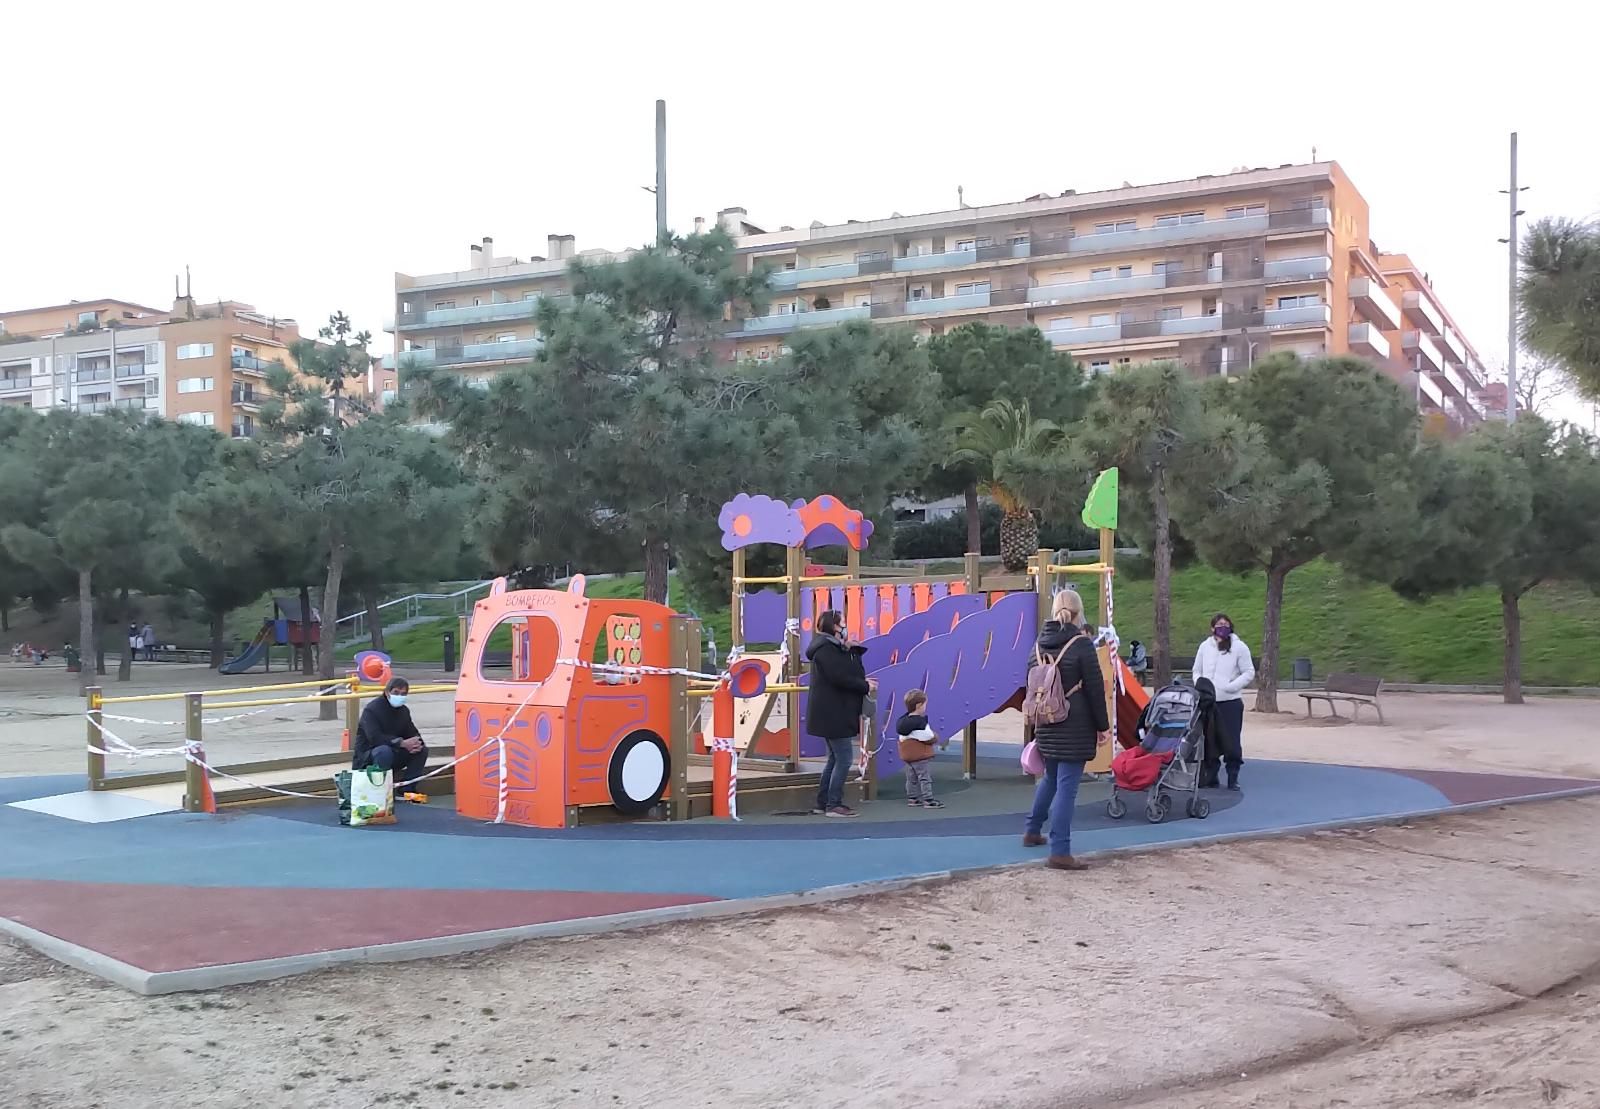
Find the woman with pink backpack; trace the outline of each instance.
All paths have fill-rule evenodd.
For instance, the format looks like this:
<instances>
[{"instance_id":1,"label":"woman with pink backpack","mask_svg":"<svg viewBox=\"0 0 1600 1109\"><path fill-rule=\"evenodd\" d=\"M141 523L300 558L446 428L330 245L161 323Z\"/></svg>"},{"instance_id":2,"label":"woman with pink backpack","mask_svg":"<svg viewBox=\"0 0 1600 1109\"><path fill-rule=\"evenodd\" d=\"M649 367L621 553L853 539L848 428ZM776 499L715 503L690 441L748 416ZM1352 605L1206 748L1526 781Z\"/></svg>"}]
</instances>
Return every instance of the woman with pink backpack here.
<instances>
[{"instance_id":1,"label":"woman with pink backpack","mask_svg":"<svg viewBox=\"0 0 1600 1109\"><path fill-rule=\"evenodd\" d=\"M1052 618L1039 633L1024 703L1024 715L1033 728L1033 744L1044 765L1022 843L1029 847L1049 845L1048 867L1073 871L1088 869L1086 864L1072 857L1070 845L1071 820L1085 764L1095 757L1099 744L1111 742L1102 671L1091 638L1083 628L1083 602L1076 590L1057 591L1052 602ZM1042 831L1049 822L1048 841Z\"/></svg>"}]
</instances>

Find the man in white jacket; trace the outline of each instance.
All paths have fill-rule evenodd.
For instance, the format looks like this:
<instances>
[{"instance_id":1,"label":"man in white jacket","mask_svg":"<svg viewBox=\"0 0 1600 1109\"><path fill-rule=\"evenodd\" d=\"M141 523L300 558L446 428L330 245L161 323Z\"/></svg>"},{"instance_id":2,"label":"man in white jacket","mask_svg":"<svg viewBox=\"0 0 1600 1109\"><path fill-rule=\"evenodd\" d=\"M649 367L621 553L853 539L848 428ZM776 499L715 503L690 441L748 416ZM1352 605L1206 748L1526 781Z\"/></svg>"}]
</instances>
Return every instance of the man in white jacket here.
<instances>
[{"instance_id":1,"label":"man in white jacket","mask_svg":"<svg viewBox=\"0 0 1600 1109\"><path fill-rule=\"evenodd\" d=\"M1243 692L1256 676L1250 651L1244 642L1234 636L1231 618L1224 614L1217 614L1211 622L1212 636L1201 644L1195 657L1192 676L1197 685L1201 679L1208 679L1215 689L1217 733L1220 737L1220 751L1212 745L1207 746L1202 774L1202 786L1217 786L1219 762L1225 762L1227 770L1227 789L1237 791L1242 756Z\"/></svg>"}]
</instances>

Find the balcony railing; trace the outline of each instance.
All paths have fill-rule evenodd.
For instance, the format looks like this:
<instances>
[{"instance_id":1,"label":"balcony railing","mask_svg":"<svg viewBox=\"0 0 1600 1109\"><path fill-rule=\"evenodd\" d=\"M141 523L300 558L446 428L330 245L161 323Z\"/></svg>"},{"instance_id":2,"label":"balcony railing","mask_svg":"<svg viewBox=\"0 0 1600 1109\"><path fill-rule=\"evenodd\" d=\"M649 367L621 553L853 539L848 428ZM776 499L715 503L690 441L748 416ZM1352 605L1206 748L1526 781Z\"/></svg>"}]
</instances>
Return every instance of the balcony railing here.
<instances>
[{"instance_id":1,"label":"balcony railing","mask_svg":"<svg viewBox=\"0 0 1600 1109\"><path fill-rule=\"evenodd\" d=\"M860 273L860 263L850 262L825 266L776 271L771 275L770 283L773 288L792 288L804 282L842 280L857 277Z\"/></svg>"},{"instance_id":2,"label":"balcony railing","mask_svg":"<svg viewBox=\"0 0 1600 1109\"><path fill-rule=\"evenodd\" d=\"M1273 329L1285 329L1321 326L1328 327L1331 319L1331 307L1326 304L1309 305L1265 310L1262 314L1263 326Z\"/></svg>"},{"instance_id":3,"label":"balcony railing","mask_svg":"<svg viewBox=\"0 0 1600 1109\"><path fill-rule=\"evenodd\" d=\"M120 364L115 367L115 375L117 379L140 378L155 372L153 364L137 363L133 364Z\"/></svg>"},{"instance_id":4,"label":"balcony railing","mask_svg":"<svg viewBox=\"0 0 1600 1109\"><path fill-rule=\"evenodd\" d=\"M1116 298L1132 294L1218 282L1225 278L1221 266L1205 269L1136 275L1036 286L1029 290L1029 302L1033 304L1066 303L1088 300Z\"/></svg>"},{"instance_id":5,"label":"balcony railing","mask_svg":"<svg viewBox=\"0 0 1600 1109\"><path fill-rule=\"evenodd\" d=\"M1429 373L1417 373L1414 365L1407 367L1413 372L1416 389L1420 397L1431 401L1435 407L1443 408L1445 404L1445 396L1442 390Z\"/></svg>"},{"instance_id":6,"label":"balcony railing","mask_svg":"<svg viewBox=\"0 0 1600 1109\"><path fill-rule=\"evenodd\" d=\"M406 364L446 366L530 359L542 346L542 340L537 337L500 342L412 349L385 356L384 367L392 369Z\"/></svg>"},{"instance_id":7,"label":"balcony railing","mask_svg":"<svg viewBox=\"0 0 1600 1109\"><path fill-rule=\"evenodd\" d=\"M1381 331L1371 323L1365 322L1349 324L1348 343L1354 353L1387 362L1391 352L1390 345Z\"/></svg>"},{"instance_id":8,"label":"balcony railing","mask_svg":"<svg viewBox=\"0 0 1600 1109\"><path fill-rule=\"evenodd\" d=\"M74 380L79 383L89 383L110 381L112 377L112 371L109 366L94 368L80 368L75 371Z\"/></svg>"},{"instance_id":9,"label":"balcony railing","mask_svg":"<svg viewBox=\"0 0 1600 1109\"><path fill-rule=\"evenodd\" d=\"M231 363L233 368L241 371L265 374L271 370L283 368L283 363L275 360L268 361L247 353L233 352Z\"/></svg>"},{"instance_id":10,"label":"balcony railing","mask_svg":"<svg viewBox=\"0 0 1600 1109\"><path fill-rule=\"evenodd\" d=\"M144 410L156 407L156 399L151 397L143 396L116 399L113 403L115 407L127 409Z\"/></svg>"},{"instance_id":11,"label":"balcony railing","mask_svg":"<svg viewBox=\"0 0 1600 1109\"><path fill-rule=\"evenodd\" d=\"M954 294L941 297L907 301L904 306L906 314L913 315L942 313L967 309L990 307L991 297L989 288L981 291Z\"/></svg>"},{"instance_id":12,"label":"balcony railing","mask_svg":"<svg viewBox=\"0 0 1600 1109\"><path fill-rule=\"evenodd\" d=\"M234 405L249 407L255 407L259 405L264 394L257 393L254 389L235 386L231 393L231 400Z\"/></svg>"},{"instance_id":13,"label":"balcony railing","mask_svg":"<svg viewBox=\"0 0 1600 1109\"><path fill-rule=\"evenodd\" d=\"M484 323L532 318L538 308L538 298L450 308L441 308L399 313L396 323L401 330L462 324Z\"/></svg>"},{"instance_id":14,"label":"balcony railing","mask_svg":"<svg viewBox=\"0 0 1600 1109\"><path fill-rule=\"evenodd\" d=\"M1349 284L1349 294L1362 315L1385 331L1399 330L1404 325L1400 312L1381 285L1372 278L1352 278Z\"/></svg>"},{"instance_id":15,"label":"balcony railing","mask_svg":"<svg viewBox=\"0 0 1600 1109\"><path fill-rule=\"evenodd\" d=\"M780 334L800 328L828 326L856 319L869 319L872 314L871 306L863 306L793 312L746 318L742 323L742 331L746 334Z\"/></svg>"},{"instance_id":16,"label":"balcony railing","mask_svg":"<svg viewBox=\"0 0 1600 1109\"><path fill-rule=\"evenodd\" d=\"M1122 326L1120 323L1067 328L1048 328L1042 333L1055 345L1068 347L1099 343L1120 341L1122 337Z\"/></svg>"},{"instance_id":17,"label":"balcony railing","mask_svg":"<svg viewBox=\"0 0 1600 1109\"><path fill-rule=\"evenodd\" d=\"M0 376L0 392L13 391L31 389L32 378L31 374L11 376Z\"/></svg>"},{"instance_id":18,"label":"balcony railing","mask_svg":"<svg viewBox=\"0 0 1600 1109\"><path fill-rule=\"evenodd\" d=\"M94 401L80 401L76 407L79 412L92 414L110 411L116 406L113 401L107 399Z\"/></svg>"},{"instance_id":19,"label":"balcony railing","mask_svg":"<svg viewBox=\"0 0 1600 1109\"><path fill-rule=\"evenodd\" d=\"M236 423L231 426L231 434L233 438L253 438L256 433L256 429L254 425Z\"/></svg>"},{"instance_id":20,"label":"balcony railing","mask_svg":"<svg viewBox=\"0 0 1600 1109\"><path fill-rule=\"evenodd\" d=\"M1332 270L1332 260L1328 255L1266 261L1264 265L1264 277L1269 282L1290 282L1326 279Z\"/></svg>"},{"instance_id":21,"label":"balcony railing","mask_svg":"<svg viewBox=\"0 0 1600 1109\"><path fill-rule=\"evenodd\" d=\"M1402 348L1412 368L1417 368L1419 358L1422 368L1437 373L1443 373L1444 363L1438 348L1427 334L1416 330L1402 332Z\"/></svg>"},{"instance_id":22,"label":"balcony railing","mask_svg":"<svg viewBox=\"0 0 1600 1109\"><path fill-rule=\"evenodd\" d=\"M1413 290L1404 292L1402 306L1406 316L1421 329L1432 335L1439 335L1445 326L1443 317L1427 295Z\"/></svg>"},{"instance_id":23,"label":"balcony railing","mask_svg":"<svg viewBox=\"0 0 1600 1109\"><path fill-rule=\"evenodd\" d=\"M1458 366L1465 366L1467 355L1465 344L1453 328L1448 328L1442 333L1440 346L1445 357Z\"/></svg>"}]
</instances>

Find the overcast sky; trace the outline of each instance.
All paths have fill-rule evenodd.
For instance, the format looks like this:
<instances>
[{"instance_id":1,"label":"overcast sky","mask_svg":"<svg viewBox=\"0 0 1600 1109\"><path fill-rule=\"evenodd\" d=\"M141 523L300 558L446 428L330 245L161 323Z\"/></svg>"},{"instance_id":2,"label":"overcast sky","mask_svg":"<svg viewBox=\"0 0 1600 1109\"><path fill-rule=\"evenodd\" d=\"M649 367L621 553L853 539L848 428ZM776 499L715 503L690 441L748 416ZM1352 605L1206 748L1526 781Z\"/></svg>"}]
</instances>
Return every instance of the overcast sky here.
<instances>
[{"instance_id":1,"label":"overcast sky","mask_svg":"<svg viewBox=\"0 0 1600 1109\"><path fill-rule=\"evenodd\" d=\"M161 3L16 4L4 18L5 102L0 214L0 310L107 295L168 306L176 273L191 265L198 299L234 298L307 324L341 308L378 333L391 306L392 274L465 268L468 243L493 235L499 254L543 254L548 233L573 233L579 248L639 245L653 234L653 99L669 100L669 215L676 228L736 204L765 228L953 208L958 184L971 204L1158 181L1319 157L1338 159L1370 202L1375 242L1418 260L1485 359L1501 365L1506 345L1505 183L1508 131L1519 130L1528 215L1600 216L1600 102L1585 54L1600 37L1596 5L1523 0L1515 5L1405 2L1288 5L920 3L591 3Z\"/></svg>"}]
</instances>

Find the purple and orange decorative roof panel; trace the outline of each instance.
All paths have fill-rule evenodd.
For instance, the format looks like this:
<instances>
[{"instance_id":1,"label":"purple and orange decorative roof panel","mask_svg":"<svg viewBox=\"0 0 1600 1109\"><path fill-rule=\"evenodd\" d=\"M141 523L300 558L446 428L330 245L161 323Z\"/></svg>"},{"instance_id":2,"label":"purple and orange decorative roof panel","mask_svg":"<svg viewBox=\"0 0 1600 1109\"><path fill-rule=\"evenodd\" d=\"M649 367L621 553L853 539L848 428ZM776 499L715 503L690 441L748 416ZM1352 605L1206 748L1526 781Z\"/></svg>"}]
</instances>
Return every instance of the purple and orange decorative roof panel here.
<instances>
[{"instance_id":1,"label":"purple and orange decorative roof panel","mask_svg":"<svg viewBox=\"0 0 1600 1109\"><path fill-rule=\"evenodd\" d=\"M836 545L847 545L857 550L865 550L874 526L861 512L850 509L838 498L825 494L808 501L798 500L788 505L765 495L739 494L723 506L718 517L724 550L732 551L757 544L771 543L789 547L803 546L809 548Z\"/></svg>"}]
</instances>

